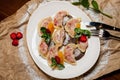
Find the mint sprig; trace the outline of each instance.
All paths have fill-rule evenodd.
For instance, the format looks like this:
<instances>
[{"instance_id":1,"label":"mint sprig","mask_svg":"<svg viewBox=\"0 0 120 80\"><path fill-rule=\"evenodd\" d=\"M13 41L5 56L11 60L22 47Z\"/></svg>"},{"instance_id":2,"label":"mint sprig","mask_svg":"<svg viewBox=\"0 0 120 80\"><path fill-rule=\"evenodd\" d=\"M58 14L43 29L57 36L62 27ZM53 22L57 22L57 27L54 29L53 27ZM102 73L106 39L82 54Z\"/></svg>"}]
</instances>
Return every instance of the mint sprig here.
<instances>
[{"instance_id":1,"label":"mint sprig","mask_svg":"<svg viewBox=\"0 0 120 80\"><path fill-rule=\"evenodd\" d=\"M91 34L89 30L77 28L74 29L75 33L75 36L73 37L78 38L82 35L85 35L89 37L87 38L90 38Z\"/></svg>"},{"instance_id":2,"label":"mint sprig","mask_svg":"<svg viewBox=\"0 0 120 80\"><path fill-rule=\"evenodd\" d=\"M108 18L112 18L113 17L109 15L100 10L99 6L97 2L98 1L92 0L91 3L87 0L79 0L78 2L74 2L71 4L76 5L78 5L76 6L81 5L85 8L89 9L90 8L94 10L95 12L100 13L105 16L110 17ZM92 6L93 7L90 7L90 3Z\"/></svg>"},{"instance_id":3,"label":"mint sprig","mask_svg":"<svg viewBox=\"0 0 120 80\"><path fill-rule=\"evenodd\" d=\"M94 0L92 0L91 5L92 3L93 8L96 12L100 13L110 18L111 18L113 17L101 11L99 7L97 2Z\"/></svg>"},{"instance_id":4,"label":"mint sprig","mask_svg":"<svg viewBox=\"0 0 120 80\"><path fill-rule=\"evenodd\" d=\"M42 28L40 29L42 33L43 33L41 37L44 38L46 43L49 44L51 39L51 34L46 31L48 30L44 27L40 27Z\"/></svg>"}]
</instances>

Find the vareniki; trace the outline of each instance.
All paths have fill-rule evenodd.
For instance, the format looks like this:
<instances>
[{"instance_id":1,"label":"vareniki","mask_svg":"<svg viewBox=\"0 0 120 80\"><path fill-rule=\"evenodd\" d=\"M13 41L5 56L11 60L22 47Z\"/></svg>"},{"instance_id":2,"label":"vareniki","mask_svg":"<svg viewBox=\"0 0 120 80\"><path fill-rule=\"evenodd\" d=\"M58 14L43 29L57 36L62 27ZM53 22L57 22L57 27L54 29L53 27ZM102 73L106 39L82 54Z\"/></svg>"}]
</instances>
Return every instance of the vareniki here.
<instances>
[{"instance_id":1,"label":"vareniki","mask_svg":"<svg viewBox=\"0 0 120 80\"><path fill-rule=\"evenodd\" d=\"M67 63L75 66L76 64L77 66L77 60L80 60L85 53L88 46L88 40L90 37L90 32L88 30L82 29L81 28L81 23L80 25L81 19L79 18L75 18L66 11L63 10L56 13L55 16L52 16L46 17L39 22L38 27L38 33L41 39L40 38L40 42L38 48L41 57L42 57L47 60L47 61L49 65L52 69L56 69L61 70L65 68L65 63Z\"/></svg>"}]
</instances>

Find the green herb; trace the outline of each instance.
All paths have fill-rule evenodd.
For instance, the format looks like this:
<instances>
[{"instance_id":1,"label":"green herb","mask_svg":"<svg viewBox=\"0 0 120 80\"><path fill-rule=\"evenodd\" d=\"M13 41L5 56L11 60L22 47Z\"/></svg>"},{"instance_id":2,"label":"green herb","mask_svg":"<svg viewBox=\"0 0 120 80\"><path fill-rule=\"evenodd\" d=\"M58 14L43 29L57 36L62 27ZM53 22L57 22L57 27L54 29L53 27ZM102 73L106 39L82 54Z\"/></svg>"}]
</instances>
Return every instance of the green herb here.
<instances>
[{"instance_id":1,"label":"green herb","mask_svg":"<svg viewBox=\"0 0 120 80\"><path fill-rule=\"evenodd\" d=\"M46 33L46 28L45 27L41 27L41 31L42 33Z\"/></svg>"},{"instance_id":2,"label":"green herb","mask_svg":"<svg viewBox=\"0 0 120 80\"><path fill-rule=\"evenodd\" d=\"M71 4L76 5L80 5L82 3L78 2L74 2Z\"/></svg>"},{"instance_id":3,"label":"green herb","mask_svg":"<svg viewBox=\"0 0 120 80\"><path fill-rule=\"evenodd\" d=\"M89 30L79 29L81 28L76 28L74 29L75 33L75 38L79 38L81 35L85 35L89 37L88 38L92 35L91 34Z\"/></svg>"},{"instance_id":4,"label":"green herb","mask_svg":"<svg viewBox=\"0 0 120 80\"><path fill-rule=\"evenodd\" d=\"M51 34L49 33L47 33L47 29L45 27L41 27L41 32L43 33L41 37L44 38L46 43L49 44L49 43L51 39Z\"/></svg>"},{"instance_id":5,"label":"green herb","mask_svg":"<svg viewBox=\"0 0 120 80\"><path fill-rule=\"evenodd\" d=\"M81 5L86 8L89 8L89 4L88 0L79 0L79 2L74 2L71 4L76 5Z\"/></svg>"},{"instance_id":6,"label":"green herb","mask_svg":"<svg viewBox=\"0 0 120 80\"><path fill-rule=\"evenodd\" d=\"M99 8L98 4L95 0L91 0L93 1L91 2L93 7L95 10L99 10Z\"/></svg>"},{"instance_id":7,"label":"green herb","mask_svg":"<svg viewBox=\"0 0 120 80\"><path fill-rule=\"evenodd\" d=\"M78 2L74 2L71 4L76 5L81 5L86 8L89 9L90 8L94 10L95 12L100 13L110 18L111 18L113 17L101 11L98 4L95 0L92 0L91 5L92 3L92 7L90 7L90 4L88 0L79 0Z\"/></svg>"},{"instance_id":8,"label":"green herb","mask_svg":"<svg viewBox=\"0 0 120 80\"><path fill-rule=\"evenodd\" d=\"M75 38L79 38L82 34L83 32L80 28L76 28L74 29L75 33Z\"/></svg>"},{"instance_id":9,"label":"green herb","mask_svg":"<svg viewBox=\"0 0 120 80\"><path fill-rule=\"evenodd\" d=\"M90 4L89 4L88 0L78 0L81 1L82 6L88 9Z\"/></svg>"},{"instance_id":10,"label":"green herb","mask_svg":"<svg viewBox=\"0 0 120 80\"><path fill-rule=\"evenodd\" d=\"M83 30L79 28L75 28L74 31L78 34L84 33L83 32Z\"/></svg>"},{"instance_id":11,"label":"green herb","mask_svg":"<svg viewBox=\"0 0 120 80\"><path fill-rule=\"evenodd\" d=\"M49 44L49 43L51 39L51 35L49 33L45 33L40 37L44 38L46 43Z\"/></svg>"},{"instance_id":12,"label":"green herb","mask_svg":"<svg viewBox=\"0 0 120 80\"><path fill-rule=\"evenodd\" d=\"M61 70L65 68L66 67L62 64L57 64L58 69Z\"/></svg>"},{"instance_id":13,"label":"green herb","mask_svg":"<svg viewBox=\"0 0 120 80\"><path fill-rule=\"evenodd\" d=\"M87 36L88 36L89 39L91 35L91 34L89 30L83 30L83 34Z\"/></svg>"},{"instance_id":14,"label":"green herb","mask_svg":"<svg viewBox=\"0 0 120 80\"><path fill-rule=\"evenodd\" d=\"M52 57L51 60L52 62L51 67L56 66L57 66L57 62L56 62L55 58Z\"/></svg>"}]
</instances>

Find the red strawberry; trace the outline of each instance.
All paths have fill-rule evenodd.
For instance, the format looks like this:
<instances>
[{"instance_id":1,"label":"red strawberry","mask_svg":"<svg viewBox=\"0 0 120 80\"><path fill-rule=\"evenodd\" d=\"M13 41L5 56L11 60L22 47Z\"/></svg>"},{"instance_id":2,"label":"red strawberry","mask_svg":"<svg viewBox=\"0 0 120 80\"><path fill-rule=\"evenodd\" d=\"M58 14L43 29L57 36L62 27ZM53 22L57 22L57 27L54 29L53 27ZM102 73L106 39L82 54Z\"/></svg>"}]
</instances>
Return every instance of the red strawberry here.
<instances>
[{"instance_id":1,"label":"red strawberry","mask_svg":"<svg viewBox=\"0 0 120 80\"><path fill-rule=\"evenodd\" d=\"M20 32L17 32L17 39L21 39L23 36L24 35Z\"/></svg>"},{"instance_id":2,"label":"red strawberry","mask_svg":"<svg viewBox=\"0 0 120 80\"><path fill-rule=\"evenodd\" d=\"M17 38L17 34L15 33L11 33L10 36L11 39L13 40Z\"/></svg>"},{"instance_id":3,"label":"red strawberry","mask_svg":"<svg viewBox=\"0 0 120 80\"><path fill-rule=\"evenodd\" d=\"M82 42L86 42L87 41L87 37L84 35L83 35L78 39Z\"/></svg>"},{"instance_id":4,"label":"red strawberry","mask_svg":"<svg viewBox=\"0 0 120 80\"><path fill-rule=\"evenodd\" d=\"M57 56L55 56L55 61L56 59L57 64L60 64L60 58Z\"/></svg>"},{"instance_id":5,"label":"red strawberry","mask_svg":"<svg viewBox=\"0 0 120 80\"><path fill-rule=\"evenodd\" d=\"M46 29L46 32L50 34L51 34L50 30L48 29Z\"/></svg>"},{"instance_id":6,"label":"red strawberry","mask_svg":"<svg viewBox=\"0 0 120 80\"><path fill-rule=\"evenodd\" d=\"M14 39L12 42L13 47L14 46L18 46L19 42L17 39Z\"/></svg>"}]
</instances>

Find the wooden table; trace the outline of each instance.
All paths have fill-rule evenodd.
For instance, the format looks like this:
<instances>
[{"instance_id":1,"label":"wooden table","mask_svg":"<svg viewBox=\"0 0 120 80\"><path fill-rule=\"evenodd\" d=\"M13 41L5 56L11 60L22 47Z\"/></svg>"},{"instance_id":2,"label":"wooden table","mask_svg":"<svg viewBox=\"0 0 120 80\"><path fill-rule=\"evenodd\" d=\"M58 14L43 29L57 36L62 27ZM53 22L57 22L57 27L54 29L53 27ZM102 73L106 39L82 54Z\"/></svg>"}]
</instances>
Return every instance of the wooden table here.
<instances>
[{"instance_id":1,"label":"wooden table","mask_svg":"<svg viewBox=\"0 0 120 80\"><path fill-rule=\"evenodd\" d=\"M16 10L17 10L28 1L30 0L0 0L0 21L9 16L16 12ZM120 70L116 71L101 77L101 78L98 79L103 80L120 80Z\"/></svg>"},{"instance_id":2,"label":"wooden table","mask_svg":"<svg viewBox=\"0 0 120 80\"><path fill-rule=\"evenodd\" d=\"M17 11L15 10L17 10L28 1L30 0L0 0L0 7L1 5L0 10L0 21L5 18L11 15Z\"/></svg>"}]
</instances>

